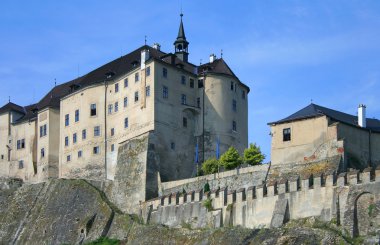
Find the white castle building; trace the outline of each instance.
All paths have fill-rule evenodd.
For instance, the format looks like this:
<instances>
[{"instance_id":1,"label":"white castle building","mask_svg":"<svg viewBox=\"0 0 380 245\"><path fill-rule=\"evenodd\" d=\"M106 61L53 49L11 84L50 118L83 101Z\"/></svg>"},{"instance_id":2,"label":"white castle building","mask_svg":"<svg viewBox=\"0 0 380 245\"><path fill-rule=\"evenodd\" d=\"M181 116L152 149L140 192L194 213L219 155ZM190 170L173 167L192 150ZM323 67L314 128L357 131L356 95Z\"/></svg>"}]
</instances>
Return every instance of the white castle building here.
<instances>
[{"instance_id":1,"label":"white castle building","mask_svg":"<svg viewBox=\"0 0 380 245\"><path fill-rule=\"evenodd\" d=\"M241 154L248 143L248 99L249 87L242 83L222 58L211 55L208 63L198 66L188 62L189 44L185 35L181 13L181 20L177 38L174 43L174 53L164 53L158 44L151 46L145 45L78 78L55 87L36 104L25 106L20 106L10 102L0 108L0 174L4 176L17 177L29 182L37 182L52 178L62 178L113 179L118 156L119 145L148 133L154 136L157 143L152 146L160 160L159 171L162 182L195 176L197 164L214 155L218 143L221 154L231 146L236 147Z\"/></svg>"}]
</instances>

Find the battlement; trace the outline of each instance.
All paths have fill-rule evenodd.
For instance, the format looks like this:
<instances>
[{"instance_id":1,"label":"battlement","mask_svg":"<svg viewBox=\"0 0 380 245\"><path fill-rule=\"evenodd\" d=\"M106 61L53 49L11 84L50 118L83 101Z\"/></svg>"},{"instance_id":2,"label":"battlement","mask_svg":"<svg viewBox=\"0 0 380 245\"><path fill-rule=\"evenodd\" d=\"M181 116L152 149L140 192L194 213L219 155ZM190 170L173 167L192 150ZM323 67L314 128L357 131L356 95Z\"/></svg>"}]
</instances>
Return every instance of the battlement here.
<instances>
[{"instance_id":1,"label":"battlement","mask_svg":"<svg viewBox=\"0 0 380 245\"><path fill-rule=\"evenodd\" d=\"M208 225L218 227L224 224L235 225L240 225L251 228L262 226L278 226L274 217L280 215L282 224L288 218L293 219L313 216L317 216L324 220L328 221L336 215L336 190L340 188L346 188L357 185L363 185L380 182L380 168L373 170L368 168L361 172L354 170L348 172L337 174L335 172L326 174L304 176L288 179L272 179L261 185L252 186L235 189L226 187L214 189L205 193L203 189L187 192L175 192L147 201L141 205L142 213L146 222L165 224L171 226L175 226L188 221L195 227L201 227ZM199 216L202 212L204 219Z\"/></svg>"}]
</instances>

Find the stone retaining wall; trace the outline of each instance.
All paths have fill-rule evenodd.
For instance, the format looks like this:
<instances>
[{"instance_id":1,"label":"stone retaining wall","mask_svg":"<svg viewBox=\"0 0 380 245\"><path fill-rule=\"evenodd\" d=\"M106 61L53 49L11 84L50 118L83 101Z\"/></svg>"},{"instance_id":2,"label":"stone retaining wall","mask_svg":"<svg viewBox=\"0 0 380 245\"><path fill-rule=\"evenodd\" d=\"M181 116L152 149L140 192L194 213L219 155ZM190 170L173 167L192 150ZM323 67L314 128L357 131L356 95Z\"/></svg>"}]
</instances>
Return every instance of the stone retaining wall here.
<instances>
[{"instance_id":1,"label":"stone retaining wall","mask_svg":"<svg viewBox=\"0 0 380 245\"><path fill-rule=\"evenodd\" d=\"M324 221L353 219L347 210L352 210L346 205L351 205L354 196L347 199L350 188L355 187L356 193L371 186L371 190L380 189L380 169L373 170L367 169L363 172L353 171L347 173L311 176L286 180L271 180L268 185L260 185L237 189L227 187L204 193L202 189L185 193L175 192L146 202L141 204L141 214L146 223L162 224L174 227L186 224L194 228L199 227L241 226L249 228L270 227L279 227L290 219L296 219L314 216ZM380 190L373 194L380 200Z\"/></svg>"}]
</instances>

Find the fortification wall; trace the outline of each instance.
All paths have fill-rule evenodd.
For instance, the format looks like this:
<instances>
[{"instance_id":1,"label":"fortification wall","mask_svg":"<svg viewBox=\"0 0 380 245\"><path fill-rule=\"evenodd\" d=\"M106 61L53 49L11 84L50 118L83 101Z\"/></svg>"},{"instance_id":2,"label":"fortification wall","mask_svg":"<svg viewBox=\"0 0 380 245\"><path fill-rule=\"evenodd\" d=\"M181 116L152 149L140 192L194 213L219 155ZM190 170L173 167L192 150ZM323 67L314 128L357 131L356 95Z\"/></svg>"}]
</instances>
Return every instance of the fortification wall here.
<instances>
[{"instance_id":1,"label":"fortification wall","mask_svg":"<svg viewBox=\"0 0 380 245\"><path fill-rule=\"evenodd\" d=\"M210 189L224 188L228 186L229 188L234 189L238 189L242 187L256 186L262 184L263 180L264 181L269 169L269 164L264 164L262 165L253 166L242 168L240 168L228 171L202 176L186 179L161 183L160 189L161 195L167 195L176 192L183 192L184 189L187 192L202 189L206 183L209 183Z\"/></svg>"},{"instance_id":2,"label":"fortification wall","mask_svg":"<svg viewBox=\"0 0 380 245\"><path fill-rule=\"evenodd\" d=\"M374 197L375 203L380 205L380 170L372 171L368 169L361 173L356 171L346 173L315 176L287 180L269 181L273 184L267 186L263 185L253 186L236 190L228 187L215 190L205 193L201 190L184 193L173 193L142 203L140 207L143 219L148 223L163 224L172 227L187 224L194 228L201 227L240 226L249 228L268 227L279 227L290 219L297 219L315 216L324 221L330 221L335 218L338 223L344 223L351 227L349 220L354 220L354 211L353 205L362 191L371 192Z\"/></svg>"}]
</instances>

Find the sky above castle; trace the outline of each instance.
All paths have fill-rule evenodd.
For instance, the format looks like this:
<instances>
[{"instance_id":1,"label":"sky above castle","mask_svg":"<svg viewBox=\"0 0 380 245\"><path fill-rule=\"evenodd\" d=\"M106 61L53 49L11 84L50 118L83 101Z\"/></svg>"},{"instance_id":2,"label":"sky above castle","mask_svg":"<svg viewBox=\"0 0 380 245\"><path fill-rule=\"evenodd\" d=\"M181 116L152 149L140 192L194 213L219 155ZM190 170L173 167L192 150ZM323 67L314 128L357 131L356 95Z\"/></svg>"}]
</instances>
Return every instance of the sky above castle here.
<instances>
[{"instance_id":1,"label":"sky above castle","mask_svg":"<svg viewBox=\"0 0 380 245\"><path fill-rule=\"evenodd\" d=\"M270 160L270 139L268 123L285 117L313 102L320 105L355 115L359 103L367 104L367 116L380 118L380 1L279 1L223 1L219 0L197 1L183 0L182 4L186 36L189 42L190 62L196 64L208 62L209 54L215 53L219 59L222 48L224 58L238 77L252 89L249 95L249 142L257 142ZM21 1L1 0L0 33L0 105L7 103L9 94L12 102L25 106L37 102L53 87L55 81L59 84L80 76L143 45L146 34L147 44L160 43L163 51L172 52L179 25L181 1L95 1L91 0L75 1Z\"/></svg>"}]
</instances>

